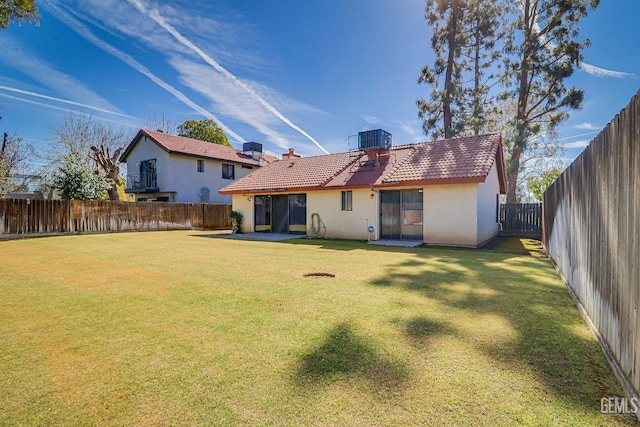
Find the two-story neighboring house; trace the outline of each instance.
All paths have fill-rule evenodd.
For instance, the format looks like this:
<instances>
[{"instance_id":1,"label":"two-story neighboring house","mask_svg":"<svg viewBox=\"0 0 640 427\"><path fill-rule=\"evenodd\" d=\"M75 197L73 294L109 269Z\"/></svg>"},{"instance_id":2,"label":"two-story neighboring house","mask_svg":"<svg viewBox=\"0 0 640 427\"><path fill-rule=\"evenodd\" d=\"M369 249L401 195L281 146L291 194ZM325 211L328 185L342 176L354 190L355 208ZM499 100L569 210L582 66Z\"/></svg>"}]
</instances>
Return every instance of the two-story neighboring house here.
<instances>
[{"instance_id":1,"label":"two-story neighboring house","mask_svg":"<svg viewBox=\"0 0 640 427\"><path fill-rule=\"evenodd\" d=\"M219 189L247 175L253 170L273 159L262 154L262 145L254 142L245 143L243 148L247 151L241 151L234 148L199 140L166 134L162 132L141 129L129 144L119 159L127 164L127 174L126 193L134 194L137 201L156 201L190 203L231 203L231 196L218 194Z\"/></svg>"}]
</instances>

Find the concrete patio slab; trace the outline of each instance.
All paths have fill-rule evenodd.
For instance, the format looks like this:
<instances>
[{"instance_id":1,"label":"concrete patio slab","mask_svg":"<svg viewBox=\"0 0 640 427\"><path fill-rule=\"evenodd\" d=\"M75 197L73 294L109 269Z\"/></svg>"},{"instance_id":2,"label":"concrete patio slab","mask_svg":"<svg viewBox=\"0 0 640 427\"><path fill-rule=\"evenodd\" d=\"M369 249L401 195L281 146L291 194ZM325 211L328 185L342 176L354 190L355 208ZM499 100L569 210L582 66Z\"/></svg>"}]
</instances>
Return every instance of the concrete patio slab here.
<instances>
[{"instance_id":1,"label":"concrete patio slab","mask_svg":"<svg viewBox=\"0 0 640 427\"><path fill-rule=\"evenodd\" d=\"M374 245L382 246L403 247L415 247L419 246L423 244L423 242L419 241L395 240L372 240L367 242L367 244Z\"/></svg>"},{"instance_id":2,"label":"concrete patio slab","mask_svg":"<svg viewBox=\"0 0 640 427\"><path fill-rule=\"evenodd\" d=\"M244 233L240 234L226 234L217 236L217 237L241 240L264 241L282 241L296 239L305 238L307 237L304 235L286 234L272 233Z\"/></svg>"}]
</instances>

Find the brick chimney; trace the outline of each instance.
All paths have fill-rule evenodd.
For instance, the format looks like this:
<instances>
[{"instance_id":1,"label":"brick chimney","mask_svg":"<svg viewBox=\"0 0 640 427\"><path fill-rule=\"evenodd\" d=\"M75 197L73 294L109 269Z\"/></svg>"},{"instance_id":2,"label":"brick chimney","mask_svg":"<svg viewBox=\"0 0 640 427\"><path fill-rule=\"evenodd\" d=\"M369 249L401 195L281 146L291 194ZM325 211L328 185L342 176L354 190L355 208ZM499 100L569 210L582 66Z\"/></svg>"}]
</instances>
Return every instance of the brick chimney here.
<instances>
[{"instance_id":1,"label":"brick chimney","mask_svg":"<svg viewBox=\"0 0 640 427\"><path fill-rule=\"evenodd\" d=\"M288 159L292 160L293 159L300 158L301 156L295 153L293 148L289 148L288 153L286 153L282 154L282 159Z\"/></svg>"}]
</instances>

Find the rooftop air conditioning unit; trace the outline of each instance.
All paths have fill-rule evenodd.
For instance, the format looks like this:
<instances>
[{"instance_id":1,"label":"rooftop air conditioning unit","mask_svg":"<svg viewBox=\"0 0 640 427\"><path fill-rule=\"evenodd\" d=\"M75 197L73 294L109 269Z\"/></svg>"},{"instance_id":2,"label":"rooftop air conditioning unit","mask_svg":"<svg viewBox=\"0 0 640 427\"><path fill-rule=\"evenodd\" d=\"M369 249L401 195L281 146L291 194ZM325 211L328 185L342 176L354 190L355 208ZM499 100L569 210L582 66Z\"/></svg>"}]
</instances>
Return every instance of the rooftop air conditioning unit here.
<instances>
[{"instance_id":1,"label":"rooftop air conditioning unit","mask_svg":"<svg viewBox=\"0 0 640 427\"><path fill-rule=\"evenodd\" d=\"M392 135L389 133L381 129L374 130L364 131L358 133L358 147L360 150L369 149L390 149L392 144Z\"/></svg>"},{"instance_id":2,"label":"rooftop air conditioning unit","mask_svg":"<svg viewBox=\"0 0 640 427\"><path fill-rule=\"evenodd\" d=\"M262 144L261 143L253 142L247 142L243 143L243 153L250 156L255 160L259 160L263 152Z\"/></svg>"}]
</instances>

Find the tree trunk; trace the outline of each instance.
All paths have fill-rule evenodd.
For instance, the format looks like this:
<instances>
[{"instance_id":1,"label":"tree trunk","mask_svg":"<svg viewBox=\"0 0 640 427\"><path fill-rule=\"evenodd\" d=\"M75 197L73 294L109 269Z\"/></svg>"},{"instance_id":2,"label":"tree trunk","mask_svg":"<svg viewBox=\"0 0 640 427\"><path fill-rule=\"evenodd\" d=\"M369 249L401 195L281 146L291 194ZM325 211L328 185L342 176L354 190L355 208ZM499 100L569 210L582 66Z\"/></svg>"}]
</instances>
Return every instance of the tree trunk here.
<instances>
[{"instance_id":1,"label":"tree trunk","mask_svg":"<svg viewBox=\"0 0 640 427\"><path fill-rule=\"evenodd\" d=\"M110 201L119 201L118 186L117 188L119 177L119 156L123 148L118 148L112 156L108 147L100 146L100 150L95 146L90 146L95 155L95 160L105 173L107 177L113 181L113 185L108 191Z\"/></svg>"},{"instance_id":2,"label":"tree trunk","mask_svg":"<svg viewBox=\"0 0 640 427\"><path fill-rule=\"evenodd\" d=\"M517 180L519 175L520 159L522 152L526 149L527 143L527 131L528 116L527 112L530 88L529 83L529 61L531 49L531 42L532 36L531 32L533 27L530 22L531 18L530 0L525 0L524 5L524 11L523 28L524 38L520 67L518 98L516 117L516 133L513 145L513 149L509 163L507 172L508 184L507 203L516 203Z\"/></svg>"},{"instance_id":3,"label":"tree trunk","mask_svg":"<svg viewBox=\"0 0 640 427\"><path fill-rule=\"evenodd\" d=\"M456 39L458 26L459 12L458 0L453 0L450 5L451 9L451 14L449 26L448 41L448 55L444 86L443 103L443 116L444 138L448 139L453 137L451 103L451 88L453 72L453 69L455 65L455 52L457 49L457 43Z\"/></svg>"},{"instance_id":4,"label":"tree trunk","mask_svg":"<svg viewBox=\"0 0 640 427\"><path fill-rule=\"evenodd\" d=\"M119 201L119 195L117 189L117 185L115 185L115 186L109 189L108 192L109 197L110 201Z\"/></svg>"},{"instance_id":5,"label":"tree trunk","mask_svg":"<svg viewBox=\"0 0 640 427\"><path fill-rule=\"evenodd\" d=\"M4 134L2 145L0 151L0 161L1 163L4 159L5 151L6 151L6 147L8 140L8 135L5 131Z\"/></svg>"},{"instance_id":6,"label":"tree trunk","mask_svg":"<svg viewBox=\"0 0 640 427\"><path fill-rule=\"evenodd\" d=\"M517 147L515 145L508 163L507 170L507 182L508 186L506 203L517 203L517 183L519 174L520 158L523 150Z\"/></svg>"},{"instance_id":7,"label":"tree trunk","mask_svg":"<svg viewBox=\"0 0 640 427\"><path fill-rule=\"evenodd\" d=\"M112 179L113 183L112 187L108 190L108 193L110 201L119 201L118 186L118 172L116 172L114 177L113 174L109 173L109 178Z\"/></svg>"},{"instance_id":8,"label":"tree trunk","mask_svg":"<svg viewBox=\"0 0 640 427\"><path fill-rule=\"evenodd\" d=\"M480 66L480 33L479 29L476 29L474 51L475 55L474 60L474 74L473 117L473 131L475 136L478 136L480 132Z\"/></svg>"}]
</instances>

